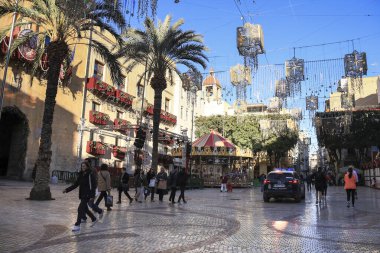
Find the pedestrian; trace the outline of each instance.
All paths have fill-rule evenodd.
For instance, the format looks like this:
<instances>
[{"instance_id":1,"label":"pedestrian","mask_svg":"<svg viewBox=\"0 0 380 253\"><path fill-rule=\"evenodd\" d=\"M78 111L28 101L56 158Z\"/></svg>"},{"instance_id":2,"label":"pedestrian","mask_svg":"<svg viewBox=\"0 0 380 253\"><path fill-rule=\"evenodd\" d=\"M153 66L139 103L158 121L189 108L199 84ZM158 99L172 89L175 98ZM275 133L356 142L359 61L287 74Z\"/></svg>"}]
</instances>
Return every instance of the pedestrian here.
<instances>
[{"instance_id":1,"label":"pedestrian","mask_svg":"<svg viewBox=\"0 0 380 253\"><path fill-rule=\"evenodd\" d=\"M322 200L322 195L325 188L326 182L326 178L323 172L321 166L320 168L319 166L317 171L313 176L315 180L316 198L316 204L317 206L319 202L320 204Z\"/></svg>"},{"instance_id":2,"label":"pedestrian","mask_svg":"<svg viewBox=\"0 0 380 253\"><path fill-rule=\"evenodd\" d=\"M173 204L175 204L175 198L177 187L177 182L178 176L177 167L174 167L170 173L169 178L169 186L171 190L171 193L169 199L172 203Z\"/></svg>"},{"instance_id":3,"label":"pedestrian","mask_svg":"<svg viewBox=\"0 0 380 253\"><path fill-rule=\"evenodd\" d=\"M353 171L352 167L349 167L347 172L344 177L344 189L346 190L347 198L347 206L349 209L350 205L350 197L352 202L352 207L354 207L355 201L355 197L354 197L356 189L356 178L353 172Z\"/></svg>"},{"instance_id":4,"label":"pedestrian","mask_svg":"<svg viewBox=\"0 0 380 253\"><path fill-rule=\"evenodd\" d=\"M377 178L373 177L371 187L376 188L376 179Z\"/></svg>"},{"instance_id":5,"label":"pedestrian","mask_svg":"<svg viewBox=\"0 0 380 253\"><path fill-rule=\"evenodd\" d=\"M86 216L86 214L91 218L92 222L92 227L97 221L97 220L93 213L88 209L89 202L95 198L96 180L95 174L91 172L90 165L86 162L81 163L81 170L78 175L78 177L74 184L67 188L63 190L63 193L67 193L75 189L79 186L79 195L80 203L78 207L78 211L77 220L75 224L72 229L72 231L79 231L81 222L82 222L82 218ZM101 219L103 215L103 210L97 209L99 215L99 219Z\"/></svg>"},{"instance_id":6,"label":"pedestrian","mask_svg":"<svg viewBox=\"0 0 380 253\"><path fill-rule=\"evenodd\" d=\"M136 189L136 194L135 198L137 202L142 203L142 201L144 198L144 184L145 178L143 172L143 170L139 168L140 169L136 169L135 174L134 180L134 184Z\"/></svg>"},{"instance_id":7,"label":"pedestrian","mask_svg":"<svg viewBox=\"0 0 380 253\"><path fill-rule=\"evenodd\" d=\"M356 185L358 185L359 181L359 177L356 171L352 165L348 167L351 168L353 171L353 173L356 179ZM358 194L357 189L354 194L355 194L356 201L358 199L357 192Z\"/></svg>"},{"instance_id":8,"label":"pedestrian","mask_svg":"<svg viewBox=\"0 0 380 253\"><path fill-rule=\"evenodd\" d=\"M164 167L161 167L160 172L158 173L156 178L157 182L157 192L159 195L159 201L162 202L163 200L163 195L165 195L167 191L167 183L168 177Z\"/></svg>"},{"instance_id":9,"label":"pedestrian","mask_svg":"<svg viewBox=\"0 0 380 253\"><path fill-rule=\"evenodd\" d=\"M98 190L100 193L99 197L98 198L95 203L95 204L97 207L103 198L104 198L105 206L107 207L107 211L111 211L112 209L107 204L107 198L109 194L110 196L111 186L111 179L110 174L108 170L108 165L106 164L102 164L98 173Z\"/></svg>"},{"instance_id":10,"label":"pedestrian","mask_svg":"<svg viewBox=\"0 0 380 253\"><path fill-rule=\"evenodd\" d=\"M311 175L307 175L306 180L307 186L307 190L310 192L312 188L312 179Z\"/></svg>"},{"instance_id":11,"label":"pedestrian","mask_svg":"<svg viewBox=\"0 0 380 253\"><path fill-rule=\"evenodd\" d=\"M124 166L122 169L122 173L120 176L118 190L118 200L117 204L121 204L121 196L123 191L125 195L126 195L130 202L131 203L133 202L133 198L129 195L128 190L129 192L129 175L126 171L126 169Z\"/></svg>"},{"instance_id":12,"label":"pedestrian","mask_svg":"<svg viewBox=\"0 0 380 253\"><path fill-rule=\"evenodd\" d=\"M152 168L149 170L146 177L148 185L150 192L151 198L151 202L154 202L154 197L156 182L156 174ZM145 197L145 199L146 199L149 194L148 193Z\"/></svg>"},{"instance_id":13,"label":"pedestrian","mask_svg":"<svg viewBox=\"0 0 380 253\"><path fill-rule=\"evenodd\" d=\"M266 178L266 176L264 173L260 175L259 180L260 182L261 192L265 191L264 190L264 182Z\"/></svg>"},{"instance_id":14,"label":"pedestrian","mask_svg":"<svg viewBox=\"0 0 380 253\"><path fill-rule=\"evenodd\" d=\"M226 174L225 176L221 176L221 187L220 191L222 192L226 192L227 191L227 187L228 177Z\"/></svg>"},{"instance_id":15,"label":"pedestrian","mask_svg":"<svg viewBox=\"0 0 380 253\"><path fill-rule=\"evenodd\" d=\"M187 203L185 199L184 191L185 192L188 176L184 168L183 168L179 171L177 179L177 184L179 187L181 192L180 195L178 199L178 202L179 204L182 198L183 203Z\"/></svg>"}]
</instances>

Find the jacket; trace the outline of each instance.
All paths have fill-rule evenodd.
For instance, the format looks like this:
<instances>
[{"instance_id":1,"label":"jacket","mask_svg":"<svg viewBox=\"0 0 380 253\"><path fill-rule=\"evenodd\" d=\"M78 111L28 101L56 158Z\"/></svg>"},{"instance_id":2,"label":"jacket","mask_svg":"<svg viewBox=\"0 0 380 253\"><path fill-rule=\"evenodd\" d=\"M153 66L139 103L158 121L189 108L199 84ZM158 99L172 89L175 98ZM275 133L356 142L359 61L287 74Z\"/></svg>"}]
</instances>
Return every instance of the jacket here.
<instances>
[{"instance_id":1,"label":"jacket","mask_svg":"<svg viewBox=\"0 0 380 253\"><path fill-rule=\"evenodd\" d=\"M149 183L151 179L155 178L156 176L155 172L154 171L150 172L150 170L147 174L147 182Z\"/></svg>"},{"instance_id":2,"label":"jacket","mask_svg":"<svg viewBox=\"0 0 380 253\"><path fill-rule=\"evenodd\" d=\"M349 177L349 173L346 173L344 177L344 183L345 181L344 189L356 189L356 177L352 172L352 175L350 179Z\"/></svg>"},{"instance_id":3,"label":"jacket","mask_svg":"<svg viewBox=\"0 0 380 253\"><path fill-rule=\"evenodd\" d=\"M167 181L167 177L168 179L167 174L166 172L161 172L159 173L158 173L156 178L158 182L159 181Z\"/></svg>"},{"instance_id":4,"label":"jacket","mask_svg":"<svg viewBox=\"0 0 380 253\"><path fill-rule=\"evenodd\" d=\"M79 199L86 199L95 198L95 193L97 185L96 178L95 174L90 170L85 170L87 171L80 171L77 179L75 183L69 187L65 189L65 192L69 192L75 189L79 186Z\"/></svg>"},{"instance_id":5,"label":"jacket","mask_svg":"<svg viewBox=\"0 0 380 253\"><path fill-rule=\"evenodd\" d=\"M177 186L177 182L178 174L176 171L172 171L169 176L169 180L168 181L169 187L175 187Z\"/></svg>"},{"instance_id":6,"label":"jacket","mask_svg":"<svg viewBox=\"0 0 380 253\"><path fill-rule=\"evenodd\" d=\"M102 170L98 172L98 189L101 193L103 191L107 191L111 190L111 179L109 171L105 170Z\"/></svg>"},{"instance_id":7,"label":"jacket","mask_svg":"<svg viewBox=\"0 0 380 253\"><path fill-rule=\"evenodd\" d=\"M135 188L137 187L141 187L145 185L145 176L141 174L137 174L134 178L134 184Z\"/></svg>"},{"instance_id":8,"label":"jacket","mask_svg":"<svg viewBox=\"0 0 380 253\"><path fill-rule=\"evenodd\" d=\"M181 171L178 173L177 180L177 185L180 187L185 187L187 182L187 173L183 171Z\"/></svg>"}]
</instances>

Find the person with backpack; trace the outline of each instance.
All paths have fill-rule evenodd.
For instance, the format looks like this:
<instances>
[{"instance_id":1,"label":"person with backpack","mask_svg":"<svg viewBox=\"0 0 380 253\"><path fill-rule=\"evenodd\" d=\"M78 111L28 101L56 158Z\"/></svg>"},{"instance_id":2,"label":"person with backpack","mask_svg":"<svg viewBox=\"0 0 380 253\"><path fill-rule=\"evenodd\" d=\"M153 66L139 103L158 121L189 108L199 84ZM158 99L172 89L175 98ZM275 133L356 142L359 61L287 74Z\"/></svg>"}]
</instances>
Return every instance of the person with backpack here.
<instances>
[{"instance_id":1,"label":"person with backpack","mask_svg":"<svg viewBox=\"0 0 380 253\"><path fill-rule=\"evenodd\" d=\"M131 203L133 202L133 198L129 195L128 190L129 192L129 175L126 171L126 169L124 166L122 169L122 174L121 174L119 179L118 194L118 200L117 204L121 204L121 196L123 191L125 195L126 195L130 202Z\"/></svg>"},{"instance_id":2,"label":"person with backpack","mask_svg":"<svg viewBox=\"0 0 380 253\"><path fill-rule=\"evenodd\" d=\"M316 173L314 175L315 182L316 196L316 205L320 204L322 200L323 193L325 189L327 184L325 175L323 172L321 167L318 167L318 169Z\"/></svg>"},{"instance_id":3,"label":"person with backpack","mask_svg":"<svg viewBox=\"0 0 380 253\"><path fill-rule=\"evenodd\" d=\"M63 193L67 193L79 187L79 195L80 203L78 207L78 211L77 220L72 229L72 231L76 232L80 230L80 225L84 217L86 217L86 213L90 217L93 223L92 226L97 222L97 220L93 213L88 209L89 202L95 198L96 182L96 178L94 174L91 170L90 165L86 162L81 163L81 170L78 175L78 177L74 184L67 188L63 190ZM99 208L95 209L99 214L99 219L101 219L103 215L103 210Z\"/></svg>"},{"instance_id":4,"label":"person with backpack","mask_svg":"<svg viewBox=\"0 0 380 253\"><path fill-rule=\"evenodd\" d=\"M350 198L352 202L352 207L354 207L355 201L356 182L356 176L354 175L352 167L349 167L347 172L344 177L344 189L346 190L347 198L347 208L351 207L350 206Z\"/></svg>"},{"instance_id":5,"label":"person with backpack","mask_svg":"<svg viewBox=\"0 0 380 253\"><path fill-rule=\"evenodd\" d=\"M107 197L110 193L111 189L111 179L110 174L108 170L108 165L106 164L102 164L98 173L98 189L100 193L99 197L98 198L95 203L95 204L97 207L104 197L105 206L107 207L107 211L111 211L112 209L107 204Z\"/></svg>"}]
</instances>

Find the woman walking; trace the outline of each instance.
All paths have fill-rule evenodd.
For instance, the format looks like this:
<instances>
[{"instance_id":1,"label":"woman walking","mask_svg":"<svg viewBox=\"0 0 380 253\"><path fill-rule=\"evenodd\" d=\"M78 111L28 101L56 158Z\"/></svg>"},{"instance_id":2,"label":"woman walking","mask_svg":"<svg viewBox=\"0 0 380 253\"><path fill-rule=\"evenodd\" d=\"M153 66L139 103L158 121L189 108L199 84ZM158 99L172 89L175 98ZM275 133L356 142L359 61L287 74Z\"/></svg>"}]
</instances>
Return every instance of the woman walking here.
<instances>
[{"instance_id":1,"label":"woman walking","mask_svg":"<svg viewBox=\"0 0 380 253\"><path fill-rule=\"evenodd\" d=\"M185 170L186 169L181 169L179 173L178 172L177 185L179 186L180 190L180 195L178 199L178 202L179 204L182 198L183 202L183 203L187 203L185 199L185 195L184 194L186 186L187 180L187 174Z\"/></svg>"},{"instance_id":2,"label":"woman walking","mask_svg":"<svg viewBox=\"0 0 380 253\"><path fill-rule=\"evenodd\" d=\"M161 169L159 173L158 173L156 178L157 182L157 192L159 195L159 201L162 202L163 200L163 195L166 193L167 189L167 181L168 177L166 172L165 171L164 167L161 167Z\"/></svg>"},{"instance_id":3,"label":"woman walking","mask_svg":"<svg viewBox=\"0 0 380 253\"><path fill-rule=\"evenodd\" d=\"M100 193L100 194L95 204L96 205L98 206L102 199L104 198L104 201L107 208L107 211L111 211L112 209L106 204L107 198L107 191L109 195L110 194L111 186L111 179L110 174L108 170L108 165L104 164L102 164L98 173L98 189Z\"/></svg>"},{"instance_id":4,"label":"woman walking","mask_svg":"<svg viewBox=\"0 0 380 253\"><path fill-rule=\"evenodd\" d=\"M355 198L356 184L356 177L353 173L353 171L352 167L349 167L347 172L344 177L344 189L346 190L347 198L347 206L349 209L350 205L350 197L352 202L352 207L354 207Z\"/></svg>"},{"instance_id":5,"label":"woman walking","mask_svg":"<svg viewBox=\"0 0 380 253\"><path fill-rule=\"evenodd\" d=\"M177 187L177 175L178 177L177 169L175 166L170 173L169 178L169 184L171 191L171 193L169 199L172 203L173 204L175 204L175 198Z\"/></svg>"},{"instance_id":6,"label":"woman walking","mask_svg":"<svg viewBox=\"0 0 380 253\"><path fill-rule=\"evenodd\" d=\"M142 170L141 169L137 169L135 173L134 180L134 185L137 191L136 194L135 198L137 202L142 203L142 201L144 198L144 189L145 177Z\"/></svg>"},{"instance_id":7,"label":"woman walking","mask_svg":"<svg viewBox=\"0 0 380 253\"><path fill-rule=\"evenodd\" d=\"M75 189L79 186L79 195L80 203L78 207L78 211L77 220L72 230L73 231L80 231L80 225L82 220L87 214L91 219L94 225L97 220L93 213L88 209L88 203L95 198L96 182L96 176L91 172L90 165L86 162L81 163L81 170L75 183L69 187L64 190L63 189L63 193L67 193ZM95 211L99 213L99 219L101 219L103 215L103 210L98 208L94 208Z\"/></svg>"},{"instance_id":8,"label":"woman walking","mask_svg":"<svg viewBox=\"0 0 380 253\"><path fill-rule=\"evenodd\" d=\"M151 167L147 174L147 181L150 192L151 198L151 202L154 202L154 193L156 182L156 174L153 170ZM147 195L145 195L145 201L146 199L149 194Z\"/></svg>"},{"instance_id":9,"label":"woman walking","mask_svg":"<svg viewBox=\"0 0 380 253\"><path fill-rule=\"evenodd\" d=\"M126 195L130 202L131 203L133 202L133 198L129 195L128 190L129 192L129 175L126 171L126 169L124 166L122 169L122 173L120 177L118 191L118 200L117 204L121 204L121 196L123 191L125 195Z\"/></svg>"}]
</instances>

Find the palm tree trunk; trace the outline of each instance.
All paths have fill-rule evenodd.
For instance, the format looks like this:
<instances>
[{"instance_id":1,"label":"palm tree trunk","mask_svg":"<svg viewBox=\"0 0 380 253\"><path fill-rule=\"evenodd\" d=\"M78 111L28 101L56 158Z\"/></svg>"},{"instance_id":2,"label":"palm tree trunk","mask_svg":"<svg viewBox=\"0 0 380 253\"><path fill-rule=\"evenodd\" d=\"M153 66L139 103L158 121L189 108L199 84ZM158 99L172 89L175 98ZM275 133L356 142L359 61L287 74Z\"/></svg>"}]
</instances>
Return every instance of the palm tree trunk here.
<instances>
[{"instance_id":1,"label":"palm tree trunk","mask_svg":"<svg viewBox=\"0 0 380 253\"><path fill-rule=\"evenodd\" d=\"M163 90L161 89L155 89L154 103L153 118L153 138L152 159L152 167L153 171L157 172L158 164L158 142L159 132L160 118L162 99L162 94Z\"/></svg>"},{"instance_id":2,"label":"palm tree trunk","mask_svg":"<svg viewBox=\"0 0 380 253\"><path fill-rule=\"evenodd\" d=\"M45 104L42 124L40 144L36 166L37 167L36 176L33 187L30 193L30 200L52 200L49 184L50 178L50 166L52 153L51 148L52 127L58 86L58 81L61 65L68 52L68 47L66 43L62 42L51 42L48 47L47 51L49 58L49 69L47 75L47 82Z\"/></svg>"}]
</instances>

